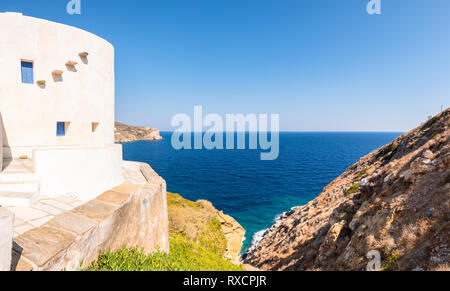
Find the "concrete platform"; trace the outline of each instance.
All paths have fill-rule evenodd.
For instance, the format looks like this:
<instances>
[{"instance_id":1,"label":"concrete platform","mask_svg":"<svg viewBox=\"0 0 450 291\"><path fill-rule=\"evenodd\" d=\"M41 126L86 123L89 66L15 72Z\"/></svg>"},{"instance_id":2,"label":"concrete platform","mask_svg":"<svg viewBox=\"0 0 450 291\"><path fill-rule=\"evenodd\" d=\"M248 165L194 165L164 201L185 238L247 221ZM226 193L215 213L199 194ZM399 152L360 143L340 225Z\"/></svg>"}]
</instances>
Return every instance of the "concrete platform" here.
<instances>
[{"instance_id":1,"label":"concrete platform","mask_svg":"<svg viewBox=\"0 0 450 291\"><path fill-rule=\"evenodd\" d=\"M62 195L54 197L49 197L37 194L39 193L15 192L4 191L0 193L0 205L14 213L16 218L14 225L14 238L34 228L39 227L59 215L72 210L88 201L79 199L73 195ZM144 164L134 162L124 161L123 168L124 182L128 184L143 185L147 184L153 177L153 171L148 172L151 168ZM4 171L0 175L0 186L12 175L18 177L21 175L35 175L32 171L32 160L21 160L15 159L9 160L9 164L4 162Z\"/></svg>"},{"instance_id":2,"label":"concrete platform","mask_svg":"<svg viewBox=\"0 0 450 291\"><path fill-rule=\"evenodd\" d=\"M62 213L69 211L85 203L85 202L69 196L63 196L52 198L41 196L30 206L25 205L21 206L17 205L13 206L2 206L15 214L14 233L14 238L34 228L39 227Z\"/></svg>"},{"instance_id":3,"label":"concrete platform","mask_svg":"<svg viewBox=\"0 0 450 291\"><path fill-rule=\"evenodd\" d=\"M4 191L0 192L0 205L7 206L14 206L31 207L36 201L39 196L39 192L13 192Z\"/></svg>"}]
</instances>

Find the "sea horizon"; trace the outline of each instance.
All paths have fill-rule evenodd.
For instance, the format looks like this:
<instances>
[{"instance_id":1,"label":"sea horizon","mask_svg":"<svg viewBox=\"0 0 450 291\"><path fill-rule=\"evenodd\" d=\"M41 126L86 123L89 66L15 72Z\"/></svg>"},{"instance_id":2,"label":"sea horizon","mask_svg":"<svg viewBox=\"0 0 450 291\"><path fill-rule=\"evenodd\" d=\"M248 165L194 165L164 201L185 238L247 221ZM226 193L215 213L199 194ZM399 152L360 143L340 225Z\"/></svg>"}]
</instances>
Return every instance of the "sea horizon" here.
<instances>
[{"instance_id":1,"label":"sea horizon","mask_svg":"<svg viewBox=\"0 0 450 291\"><path fill-rule=\"evenodd\" d=\"M171 147L171 131L161 131L162 141L139 141L123 144L124 159L141 161L150 164L160 176L166 180L168 192L178 193L186 199L195 200L204 199L212 202L216 208L233 217L247 230L246 237L242 251L246 251L254 239L273 224L277 217L294 207L304 205L319 195L322 189L363 156L397 138L403 132L280 132L280 157L273 161L260 161L259 156L260 150L238 150L234 151L220 150L176 150Z\"/></svg>"},{"instance_id":2,"label":"sea horizon","mask_svg":"<svg viewBox=\"0 0 450 291\"><path fill-rule=\"evenodd\" d=\"M312 130L310 131L306 130L302 131L290 131L286 130L288 131L277 131L280 133L400 133L404 134L408 131L316 131ZM226 133L257 133L260 131L219 131L214 133L221 133L219 132ZM183 133L205 133L209 131L200 131L202 132L196 131L187 131L185 132L180 132ZM159 130L161 134L162 133L172 133L176 131L164 130ZM270 130L267 132L270 133Z\"/></svg>"}]
</instances>

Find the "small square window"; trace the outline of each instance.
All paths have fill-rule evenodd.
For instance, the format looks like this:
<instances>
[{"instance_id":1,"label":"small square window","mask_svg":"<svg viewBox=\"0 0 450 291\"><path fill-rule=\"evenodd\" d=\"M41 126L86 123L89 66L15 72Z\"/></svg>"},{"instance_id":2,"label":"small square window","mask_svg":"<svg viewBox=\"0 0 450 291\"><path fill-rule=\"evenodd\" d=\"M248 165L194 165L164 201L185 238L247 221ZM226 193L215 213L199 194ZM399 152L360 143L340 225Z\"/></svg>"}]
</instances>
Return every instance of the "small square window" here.
<instances>
[{"instance_id":1,"label":"small square window","mask_svg":"<svg viewBox=\"0 0 450 291\"><path fill-rule=\"evenodd\" d=\"M22 79L22 83L31 84L35 83L34 82L33 73L33 63L28 61L21 61L21 67Z\"/></svg>"},{"instance_id":2,"label":"small square window","mask_svg":"<svg viewBox=\"0 0 450 291\"><path fill-rule=\"evenodd\" d=\"M98 122L92 122L92 133L95 133L97 131L99 124Z\"/></svg>"},{"instance_id":3,"label":"small square window","mask_svg":"<svg viewBox=\"0 0 450 291\"><path fill-rule=\"evenodd\" d=\"M70 123L71 122L57 122L57 137L61 137L66 136Z\"/></svg>"}]
</instances>

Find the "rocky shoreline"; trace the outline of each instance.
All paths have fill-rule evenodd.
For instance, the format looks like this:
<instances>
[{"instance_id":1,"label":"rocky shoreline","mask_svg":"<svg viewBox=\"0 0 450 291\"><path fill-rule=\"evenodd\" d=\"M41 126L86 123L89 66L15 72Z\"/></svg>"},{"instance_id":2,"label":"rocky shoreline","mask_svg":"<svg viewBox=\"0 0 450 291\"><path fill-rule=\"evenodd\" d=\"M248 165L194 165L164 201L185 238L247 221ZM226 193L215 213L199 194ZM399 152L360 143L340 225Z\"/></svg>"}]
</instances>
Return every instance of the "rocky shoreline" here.
<instances>
[{"instance_id":1,"label":"rocky shoreline","mask_svg":"<svg viewBox=\"0 0 450 291\"><path fill-rule=\"evenodd\" d=\"M223 213L223 211L217 211L218 218L221 223L222 232L227 240L227 248L225 253L224 258L229 261L236 265L240 265L241 263L240 258L240 254L245 236L246 230L232 217Z\"/></svg>"},{"instance_id":2,"label":"rocky shoreline","mask_svg":"<svg viewBox=\"0 0 450 291\"><path fill-rule=\"evenodd\" d=\"M115 122L115 143L124 143L136 141L141 140L149 140L151 141L162 140L159 130L150 127L132 126L118 122Z\"/></svg>"},{"instance_id":3,"label":"rocky shoreline","mask_svg":"<svg viewBox=\"0 0 450 291\"><path fill-rule=\"evenodd\" d=\"M328 185L318 197L304 206L294 208L281 216L272 227L267 230L259 243L252 245L243 262L264 270L366 270L370 260L367 254L375 252L380 255L379 270L449 270L450 222L450 108L423 124L398 138L391 143L367 155Z\"/></svg>"}]
</instances>

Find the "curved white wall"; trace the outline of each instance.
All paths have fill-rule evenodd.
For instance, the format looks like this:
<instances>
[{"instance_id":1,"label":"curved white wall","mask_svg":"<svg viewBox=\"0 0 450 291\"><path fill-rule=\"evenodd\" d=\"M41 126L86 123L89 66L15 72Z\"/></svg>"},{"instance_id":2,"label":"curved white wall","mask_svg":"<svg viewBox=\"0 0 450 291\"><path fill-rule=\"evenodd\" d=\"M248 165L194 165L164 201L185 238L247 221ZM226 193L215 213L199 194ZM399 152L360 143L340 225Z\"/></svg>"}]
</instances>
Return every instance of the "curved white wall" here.
<instances>
[{"instance_id":1,"label":"curved white wall","mask_svg":"<svg viewBox=\"0 0 450 291\"><path fill-rule=\"evenodd\" d=\"M5 147L21 147L57 145L105 145L114 143L114 48L110 43L88 32L65 25L22 15L17 13L0 13L0 111L4 126L3 135L3 143ZM33 61L34 84L23 84L21 76L21 60ZM56 137L56 121L71 121L66 137ZM52 75L53 70L62 70L63 74L61 80ZM98 122L99 126L96 133L92 133L92 122ZM78 63L74 68L66 67L67 61L74 61ZM79 56L79 52L88 52L89 56L85 60ZM46 80L45 88L35 83L39 80Z\"/></svg>"},{"instance_id":2,"label":"curved white wall","mask_svg":"<svg viewBox=\"0 0 450 291\"><path fill-rule=\"evenodd\" d=\"M16 13L0 13L0 129L4 158L16 158L25 155L33 160L35 173L40 182L40 194L51 196L73 194L84 200L92 199L109 189L122 183L122 145L114 145L114 97L115 92L114 75L114 47L106 41L88 32L69 26L26 16ZM33 84L22 83L21 61L33 61ZM65 137L57 137L57 121L70 123ZM61 77L51 74L56 70L64 71ZM65 66L68 61L78 62L75 66ZM80 57L81 51L90 53L86 58ZM92 131L93 123L99 123L96 132ZM37 84L38 80L45 80L45 86Z\"/></svg>"}]
</instances>

